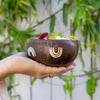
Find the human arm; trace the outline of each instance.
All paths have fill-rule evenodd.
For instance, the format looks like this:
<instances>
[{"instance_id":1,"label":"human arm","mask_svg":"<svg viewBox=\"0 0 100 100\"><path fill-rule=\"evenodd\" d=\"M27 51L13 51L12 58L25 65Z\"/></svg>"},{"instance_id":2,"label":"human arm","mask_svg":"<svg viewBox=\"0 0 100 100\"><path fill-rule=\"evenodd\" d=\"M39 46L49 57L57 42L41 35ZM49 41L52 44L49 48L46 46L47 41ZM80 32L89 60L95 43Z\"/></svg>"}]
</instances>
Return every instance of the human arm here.
<instances>
[{"instance_id":1,"label":"human arm","mask_svg":"<svg viewBox=\"0 0 100 100\"><path fill-rule=\"evenodd\" d=\"M53 76L57 76L62 74L72 69L73 69L76 64L74 61L71 65L68 65L70 66L55 68L57 67L49 67L39 63L35 61L30 59L27 57L27 53L25 52L21 52L6 58L0 61L0 80L5 79L3 78L7 77L12 74L17 73L28 75L36 77L40 79L42 79L50 76L50 74L53 78Z\"/></svg>"},{"instance_id":2,"label":"human arm","mask_svg":"<svg viewBox=\"0 0 100 100\"><path fill-rule=\"evenodd\" d=\"M9 100L8 93L7 94L7 89L5 80L1 80L3 81L0 81L0 100Z\"/></svg>"}]
</instances>

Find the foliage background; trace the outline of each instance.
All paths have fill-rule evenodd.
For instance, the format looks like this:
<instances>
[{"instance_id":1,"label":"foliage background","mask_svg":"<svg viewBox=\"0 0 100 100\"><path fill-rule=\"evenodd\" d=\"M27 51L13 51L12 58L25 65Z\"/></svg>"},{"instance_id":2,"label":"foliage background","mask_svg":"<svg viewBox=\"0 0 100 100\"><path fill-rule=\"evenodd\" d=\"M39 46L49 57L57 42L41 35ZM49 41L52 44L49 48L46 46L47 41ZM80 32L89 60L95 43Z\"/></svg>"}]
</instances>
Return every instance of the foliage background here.
<instances>
[{"instance_id":1,"label":"foliage background","mask_svg":"<svg viewBox=\"0 0 100 100\"><path fill-rule=\"evenodd\" d=\"M44 28L45 31L48 31L48 27L47 26L43 27L42 26L43 23L49 20L48 24L50 24L49 28L49 33L54 33L58 34L59 33L63 33L64 36L72 34L77 36L80 42L80 49L79 56L80 61L82 64L83 68L81 69L83 73L87 75L88 77L86 82L86 86L87 94L90 96L91 100L93 100L93 94L95 93L97 85L99 85L97 83L100 77L100 74L92 74L100 71L99 68L100 63L96 62L100 59L100 52L97 47L100 47L100 9L99 4L100 6L100 1L98 0L71 0L65 1L62 5L62 0L58 0L54 1L50 0L47 1L43 0L44 1L36 0L0 0L0 37L2 37L2 39L0 43L0 59L2 59L13 54L17 52L24 51L25 51L25 47L27 39L31 38L35 38L39 36L40 33L45 32L41 29ZM67 75L71 75L70 76L64 77L59 77L64 83L63 87L64 89L65 95L68 91L71 100L74 99L72 95L72 91L73 91L75 87L75 83L77 83L76 78L77 76L73 70L72 72ZM10 97L16 99L17 96L20 100L21 99L20 94L13 93L16 86L18 86L19 85L14 82L14 75L13 75L9 77L9 84L8 89ZM41 10L37 8L38 3L43 3L42 7L46 8L41 12L42 19L41 17L40 19L39 13ZM84 56L84 52L87 53L88 51L88 60L90 60L88 66L86 66L86 60L82 57ZM58 9L53 9L52 6L56 1L56 8L60 6L61 8L60 10ZM42 15L42 14L45 9L48 9L47 14L47 15ZM62 19L60 23L59 22L59 17L56 16L59 15L60 12L62 12L61 16L60 16ZM32 84L35 82L36 78L33 78ZM63 31L63 27L67 30ZM60 24L60 29L57 24ZM22 24L22 28L20 27ZM46 6L46 7L43 6L47 5ZM40 24L41 28L39 26Z\"/></svg>"}]
</instances>

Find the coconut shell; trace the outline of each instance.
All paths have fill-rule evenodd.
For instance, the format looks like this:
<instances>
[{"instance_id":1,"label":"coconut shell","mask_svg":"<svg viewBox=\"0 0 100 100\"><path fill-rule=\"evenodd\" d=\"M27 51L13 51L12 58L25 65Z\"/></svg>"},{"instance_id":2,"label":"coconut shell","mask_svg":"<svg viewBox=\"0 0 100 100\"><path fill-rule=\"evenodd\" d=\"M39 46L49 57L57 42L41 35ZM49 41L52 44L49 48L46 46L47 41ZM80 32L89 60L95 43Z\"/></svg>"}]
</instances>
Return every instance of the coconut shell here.
<instances>
[{"instance_id":1,"label":"coconut shell","mask_svg":"<svg viewBox=\"0 0 100 100\"><path fill-rule=\"evenodd\" d=\"M50 39L46 40L30 39L27 42L26 50L27 50L28 57L36 61L45 65L53 67L57 67L66 66L73 62L77 56L79 48L78 41L79 40L56 40Z\"/></svg>"}]
</instances>

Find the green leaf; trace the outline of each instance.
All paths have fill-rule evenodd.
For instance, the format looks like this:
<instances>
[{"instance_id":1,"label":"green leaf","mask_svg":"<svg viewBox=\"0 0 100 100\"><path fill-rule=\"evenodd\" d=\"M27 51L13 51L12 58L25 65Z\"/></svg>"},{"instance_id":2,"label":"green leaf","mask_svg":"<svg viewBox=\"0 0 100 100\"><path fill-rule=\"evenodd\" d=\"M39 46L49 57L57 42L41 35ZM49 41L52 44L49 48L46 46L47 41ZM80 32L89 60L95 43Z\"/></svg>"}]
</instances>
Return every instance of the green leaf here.
<instances>
[{"instance_id":1,"label":"green leaf","mask_svg":"<svg viewBox=\"0 0 100 100\"><path fill-rule=\"evenodd\" d=\"M22 52L21 48L17 48L15 49L19 52Z\"/></svg>"},{"instance_id":2,"label":"green leaf","mask_svg":"<svg viewBox=\"0 0 100 100\"><path fill-rule=\"evenodd\" d=\"M100 9L100 1L97 2L96 1L94 5L93 5L95 9L96 10Z\"/></svg>"},{"instance_id":3,"label":"green leaf","mask_svg":"<svg viewBox=\"0 0 100 100\"><path fill-rule=\"evenodd\" d=\"M74 35L76 31L79 27L79 23L80 19L79 21L80 14L77 9L76 11L73 24L73 33Z\"/></svg>"},{"instance_id":4,"label":"green leaf","mask_svg":"<svg viewBox=\"0 0 100 100\"><path fill-rule=\"evenodd\" d=\"M90 97L93 98L93 94L95 93L95 90L97 86L97 79L94 77L88 80L87 81L87 92Z\"/></svg>"},{"instance_id":5,"label":"green leaf","mask_svg":"<svg viewBox=\"0 0 100 100\"><path fill-rule=\"evenodd\" d=\"M86 19L86 13L85 9L81 9L81 13L83 17L83 19Z\"/></svg>"},{"instance_id":6,"label":"green leaf","mask_svg":"<svg viewBox=\"0 0 100 100\"><path fill-rule=\"evenodd\" d=\"M30 0L33 4L37 4L36 0Z\"/></svg>"},{"instance_id":7,"label":"green leaf","mask_svg":"<svg viewBox=\"0 0 100 100\"><path fill-rule=\"evenodd\" d=\"M91 9L89 10L94 10L94 7L90 5L87 5L87 8Z\"/></svg>"},{"instance_id":8,"label":"green leaf","mask_svg":"<svg viewBox=\"0 0 100 100\"><path fill-rule=\"evenodd\" d=\"M45 0L42 0L43 4L45 4Z\"/></svg>"},{"instance_id":9,"label":"green leaf","mask_svg":"<svg viewBox=\"0 0 100 100\"><path fill-rule=\"evenodd\" d=\"M65 37L62 35L64 34L60 32L59 34L58 32L58 36L63 37Z\"/></svg>"},{"instance_id":10,"label":"green leaf","mask_svg":"<svg viewBox=\"0 0 100 100\"><path fill-rule=\"evenodd\" d=\"M65 94L67 94L66 89L67 91L67 86L65 84L63 87Z\"/></svg>"},{"instance_id":11,"label":"green leaf","mask_svg":"<svg viewBox=\"0 0 100 100\"><path fill-rule=\"evenodd\" d=\"M63 22L66 27L68 23L68 12L69 11L68 7L69 9L68 4L65 3L63 6Z\"/></svg>"},{"instance_id":12,"label":"green leaf","mask_svg":"<svg viewBox=\"0 0 100 100\"><path fill-rule=\"evenodd\" d=\"M70 81L66 81L66 84L63 86L65 94L67 94L67 90L69 92L70 100L72 100L72 91L73 89L71 87Z\"/></svg>"},{"instance_id":13,"label":"green leaf","mask_svg":"<svg viewBox=\"0 0 100 100\"><path fill-rule=\"evenodd\" d=\"M59 78L66 82L66 81L71 80L71 79L77 77L74 75L69 75L71 76L59 77Z\"/></svg>"},{"instance_id":14,"label":"green leaf","mask_svg":"<svg viewBox=\"0 0 100 100\"><path fill-rule=\"evenodd\" d=\"M20 3L21 4L31 7L31 6L27 1L21 0Z\"/></svg>"},{"instance_id":15,"label":"green leaf","mask_svg":"<svg viewBox=\"0 0 100 100\"><path fill-rule=\"evenodd\" d=\"M36 20L37 17L37 13L36 12L32 12L33 15Z\"/></svg>"},{"instance_id":16,"label":"green leaf","mask_svg":"<svg viewBox=\"0 0 100 100\"><path fill-rule=\"evenodd\" d=\"M74 80L72 90L74 90L76 85L76 77L74 77Z\"/></svg>"},{"instance_id":17,"label":"green leaf","mask_svg":"<svg viewBox=\"0 0 100 100\"><path fill-rule=\"evenodd\" d=\"M37 79L38 78L34 77L31 82L31 87L32 87L34 83Z\"/></svg>"},{"instance_id":18,"label":"green leaf","mask_svg":"<svg viewBox=\"0 0 100 100\"><path fill-rule=\"evenodd\" d=\"M89 74L92 72L94 71L92 70L88 71L84 71L85 74L88 74L89 77L92 78L93 78L93 74Z\"/></svg>"},{"instance_id":19,"label":"green leaf","mask_svg":"<svg viewBox=\"0 0 100 100\"><path fill-rule=\"evenodd\" d=\"M11 85L9 85L7 88L8 92L9 91L14 87Z\"/></svg>"},{"instance_id":20,"label":"green leaf","mask_svg":"<svg viewBox=\"0 0 100 100\"><path fill-rule=\"evenodd\" d=\"M9 85L7 88L8 92L9 91L13 88L19 85L20 84L15 84L17 85Z\"/></svg>"},{"instance_id":21,"label":"green leaf","mask_svg":"<svg viewBox=\"0 0 100 100\"><path fill-rule=\"evenodd\" d=\"M56 16L54 14L52 17L51 15L50 26L50 33L53 33L54 31L55 24L56 18Z\"/></svg>"},{"instance_id":22,"label":"green leaf","mask_svg":"<svg viewBox=\"0 0 100 100\"><path fill-rule=\"evenodd\" d=\"M9 84L12 85L14 79L14 75L15 74L9 76Z\"/></svg>"},{"instance_id":23,"label":"green leaf","mask_svg":"<svg viewBox=\"0 0 100 100\"><path fill-rule=\"evenodd\" d=\"M29 0L30 3L32 7L32 8L33 11L37 11L36 10L35 4L37 4L36 0Z\"/></svg>"},{"instance_id":24,"label":"green leaf","mask_svg":"<svg viewBox=\"0 0 100 100\"><path fill-rule=\"evenodd\" d=\"M18 98L18 100L21 100L21 96L18 94L16 95L10 96L11 100L12 100L12 98ZM13 99L15 100L17 99Z\"/></svg>"},{"instance_id":25,"label":"green leaf","mask_svg":"<svg viewBox=\"0 0 100 100\"><path fill-rule=\"evenodd\" d=\"M61 0L58 0L57 4L58 3L59 4Z\"/></svg>"},{"instance_id":26,"label":"green leaf","mask_svg":"<svg viewBox=\"0 0 100 100\"><path fill-rule=\"evenodd\" d=\"M5 17L4 16L4 20L8 22L10 24L17 30L18 30L15 24L9 19ZM9 25L9 27L10 27L10 26Z\"/></svg>"},{"instance_id":27,"label":"green leaf","mask_svg":"<svg viewBox=\"0 0 100 100\"><path fill-rule=\"evenodd\" d=\"M82 48L80 42L79 44L79 49L80 47L79 51L80 49L79 55L83 68L85 67L85 63L82 55Z\"/></svg>"}]
</instances>

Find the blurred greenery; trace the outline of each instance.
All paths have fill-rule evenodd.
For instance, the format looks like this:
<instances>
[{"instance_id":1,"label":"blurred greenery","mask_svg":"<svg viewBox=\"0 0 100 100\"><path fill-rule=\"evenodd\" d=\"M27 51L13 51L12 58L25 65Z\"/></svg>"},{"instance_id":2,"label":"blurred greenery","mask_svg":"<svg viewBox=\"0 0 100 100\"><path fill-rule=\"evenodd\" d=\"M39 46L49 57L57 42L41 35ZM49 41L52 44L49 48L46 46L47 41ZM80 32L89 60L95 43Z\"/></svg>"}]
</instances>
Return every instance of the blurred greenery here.
<instances>
[{"instance_id":1,"label":"blurred greenery","mask_svg":"<svg viewBox=\"0 0 100 100\"><path fill-rule=\"evenodd\" d=\"M50 33L53 33L54 31L55 24L56 18L56 16L54 14L52 17L51 15L50 27Z\"/></svg>"},{"instance_id":2,"label":"blurred greenery","mask_svg":"<svg viewBox=\"0 0 100 100\"><path fill-rule=\"evenodd\" d=\"M99 57L96 56L99 55L98 47L100 46L100 0L86 0L88 1L84 0L73 0L73 4L72 5L74 9L73 10L74 15L73 24L73 32L74 36L77 32L81 33L82 38L83 36L84 44L84 50L90 49L90 71L87 72L87 73L95 71L97 71L98 67L97 65L97 61ZM93 100L93 95L95 92L97 85L97 79L98 75L96 78L93 74L88 76L90 77L89 78L86 83L87 84L86 87L88 95L92 98L90 99ZM82 56L82 47L81 42L82 42L80 39L80 54L79 52L80 59L84 68L85 65L84 60Z\"/></svg>"},{"instance_id":3,"label":"blurred greenery","mask_svg":"<svg viewBox=\"0 0 100 100\"><path fill-rule=\"evenodd\" d=\"M0 60L15 53L16 52L25 51L25 47L27 40L27 39L32 38L38 37L40 34L35 34L36 30L35 29L31 29L31 27L34 21L31 21L31 23L29 23L30 18L30 15L33 15L34 18L37 19L37 13L35 5L37 4L36 0L0 0L0 37L2 37L4 42L0 41ZM100 0L68 0L68 2L63 4L62 9L62 22L64 23L65 27L67 27L69 18L71 21L72 18L73 22L72 28L73 30L73 35L80 35L81 33L81 38L79 39L80 49L79 56L83 66L83 68L85 68L85 64L84 59L82 55L84 50L87 51L87 49L90 49L90 58L92 65L90 64L90 71L86 72L86 71L83 72L88 73L91 71L97 71L98 67L97 66L97 59L100 58L98 47L100 47ZM68 93L65 91L68 91L70 95L71 100L72 98L72 91L74 90L76 81L76 76L75 78L73 71L70 76L68 76L63 78L61 77L59 78L65 82L64 89L65 93ZM88 94L91 98L91 100L93 99L93 95L95 92L97 85L97 77L94 77L94 75L91 75L87 81L86 83L87 88L87 92ZM57 19L56 15L52 15L54 16L51 16L50 25L50 31L51 35L54 31L55 29L56 18ZM26 21L27 25L28 24L30 25L26 28L22 30L18 29L17 23L19 18L22 21L20 22ZM9 77L9 85L8 89L10 92L12 88L16 86L13 85L14 77L14 75L13 75ZM20 95L16 95L14 96L10 95L11 98L19 97L19 99L21 99ZM72 88L70 82L73 77L74 81ZM33 78L31 86L32 85L33 85L36 80L36 78ZM57 0L58 6L62 0ZM60 31L57 35L62 36L62 34ZM44 5L45 5L46 0L42 0ZM71 11L71 6L72 8L72 13L70 13ZM92 66L94 67L92 69L91 65ZM84 44L84 48L83 46Z\"/></svg>"},{"instance_id":4,"label":"blurred greenery","mask_svg":"<svg viewBox=\"0 0 100 100\"><path fill-rule=\"evenodd\" d=\"M67 94L67 90L69 92L70 100L72 100L72 92L74 89L76 85L76 76L72 74L74 74L74 70L73 70L70 75L71 76L59 77L59 78L63 80L65 83L65 85L63 87L65 94ZM70 83L72 78L73 78L73 83L71 87L71 83Z\"/></svg>"},{"instance_id":5,"label":"blurred greenery","mask_svg":"<svg viewBox=\"0 0 100 100\"><path fill-rule=\"evenodd\" d=\"M37 37L41 34L34 34L35 30L34 29L30 30L31 27L33 23L32 21L29 26L26 29L22 30L18 29L17 24L18 19L20 18L21 22L23 22L25 20L28 25L29 23L29 16L32 15L35 17L33 18L37 18L36 8L35 7L36 1L34 0L0 0L0 37L4 38L3 39L3 43L1 40L0 43L0 60L15 53L16 52L18 52L25 51L25 47L27 40L28 39L36 37ZM21 99L20 95L16 95L16 94L12 96L11 90L18 85L13 85L14 83L14 75L11 75L9 78L9 83L8 90L10 94L9 94L12 100L12 98L17 98L18 96L19 100ZM29 14L30 9L31 11Z\"/></svg>"},{"instance_id":6,"label":"blurred greenery","mask_svg":"<svg viewBox=\"0 0 100 100\"><path fill-rule=\"evenodd\" d=\"M39 34L33 34L35 35L31 34L35 32L35 30L34 29L30 30L30 29L32 25L32 23L24 30L19 30L17 27L17 22L19 17L22 20L20 21L26 20L27 24L28 22L28 18L30 14L29 11L31 8L32 12L31 14L35 17L36 17L36 11L35 7L36 1L34 0L12 0L14 1L10 0L1 0L0 9L0 34L3 38L4 36L4 41L2 42L1 40L0 45L1 43L0 48L1 48L0 51L0 59L1 59L8 56L12 54L16 51L18 52L21 51L25 51L25 46L27 39L39 36ZM6 52L6 47L8 47L8 49Z\"/></svg>"},{"instance_id":7,"label":"blurred greenery","mask_svg":"<svg viewBox=\"0 0 100 100\"><path fill-rule=\"evenodd\" d=\"M66 2L63 6L63 22L66 27L68 24L68 17L69 7L67 3Z\"/></svg>"}]
</instances>

